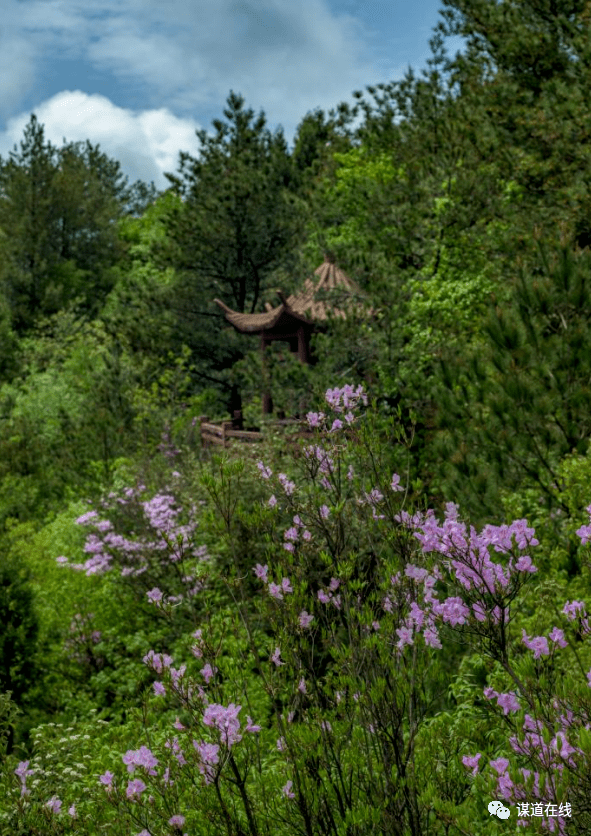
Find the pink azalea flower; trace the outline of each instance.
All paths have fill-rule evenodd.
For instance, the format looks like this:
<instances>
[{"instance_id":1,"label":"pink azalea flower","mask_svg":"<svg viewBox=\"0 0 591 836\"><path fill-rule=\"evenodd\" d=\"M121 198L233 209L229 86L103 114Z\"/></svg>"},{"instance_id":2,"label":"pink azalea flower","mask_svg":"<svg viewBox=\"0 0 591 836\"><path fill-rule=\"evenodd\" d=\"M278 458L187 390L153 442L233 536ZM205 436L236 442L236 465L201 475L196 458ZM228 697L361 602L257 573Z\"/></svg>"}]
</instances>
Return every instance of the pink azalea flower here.
<instances>
[{"instance_id":1,"label":"pink azalea flower","mask_svg":"<svg viewBox=\"0 0 591 836\"><path fill-rule=\"evenodd\" d=\"M214 676L218 668L213 668L208 662L200 672L204 678L207 684L208 684Z\"/></svg>"},{"instance_id":2,"label":"pink azalea flower","mask_svg":"<svg viewBox=\"0 0 591 836\"><path fill-rule=\"evenodd\" d=\"M396 492L405 490L400 484L400 476L397 474L393 474L392 479L390 486L392 491Z\"/></svg>"},{"instance_id":3,"label":"pink azalea flower","mask_svg":"<svg viewBox=\"0 0 591 836\"><path fill-rule=\"evenodd\" d=\"M59 813L62 805L62 801L56 796L52 796L52 797L45 805L51 812L55 814Z\"/></svg>"},{"instance_id":4,"label":"pink azalea flower","mask_svg":"<svg viewBox=\"0 0 591 836\"><path fill-rule=\"evenodd\" d=\"M177 814L171 817L168 822L171 826L182 827L185 821L185 817Z\"/></svg>"},{"instance_id":5,"label":"pink azalea flower","mask_svg":"<svg viewBox=\"0 0 591 836\"><path fill-rule=\"evenodd\" d=\"M128 782L128 785L126 791L126 795L128 799L132 799L136 796L139 796L146 788L145 783L140 779L135 779Z\"/></svg>"},{"instance_id":6,"label":"pink azalea flower","mask_svg":"<svg viewBox=\"0 0 591 836\"><path fill-rule=\"evenodd\" d=\"M569 646L565 639L563 630L556 627L555 626L549 635L549 637L552 641L556 643L562 648Z\"/></svg>"},{"instance_id":7,"label":"pink azalea flower","mask_svg":"<svg viewBox=\"0 0 591 836\"><path fill-rule=\"evenodd\" d=\"M504 773L508 770L509 764L508 759L504 758L499 758L494 761L490 761L490 767L494 770L500 775Z\"/></svg>"},{"instance_id":8,"label":"pink azalea flower","mask_svg":"<svg viewBox=\"0 0 591 836\"><path fill-rule=\"evenodd\" d=\"M268 565L261 566L258 562L253 570L257 578L261 579L265 584L267 581Z\"/></svg>"},{"instance_id":9,"label":"pink azalea flower","mask_svg":"<svg viewBox=\"0 0 591 836\"><path fill-rule=\"evenodd\" d=\"M472 770L472 775L475 776L479 769L479 761L482 756L482 753L478 753L474 756L462 756L462 762L465 767Z\"/></svg>"},{"instance_id":10,"label":"pink azalea flower","mask_svg":"<svg viewBox=\"0 0 591 836\"><path fill-rule=\"evenodd\" d=\"M111 772L107 770L104 774L100 776L99 780L106 788L111 788L114 776Z\"/></svg>"},{"instance_id":11,"label":"pink azalea flower","mask_svg":"<svg viewBox=\"0 0 591 836\"><path fill-rule=\"evenodd\" d=\"M303 610L299 616L299 623L301 627L305 629L305 628L309 627L314 617Z\"/></svg>"},{"instance_id":12,"label":"pink azalea flower","mask_svg":"<svg viewBox=\"0 0 591 836\"><path fill-rule=\"evenodd\" d=\"M438 635L438 631L434 628L427 628L423 633L424 640L426 645L432 647L436 649L441 649L442 645Z\"/></svg>"},{"instance_id":13,"label":"pink azalea flower","mask_svg":"<svg viewBox=\"0 0 591 836\"><path fill-rule=\"evenodd\" d=\"M529 639L524 629L522 631L522 641L529 649L534 651L534 659L538 659L542 655L546 656L550 655L547 638L543 636L534 637Z\"/></svg>"},{"instance_id":14,"label":"pink azalea flower","mask_svg":"<svg viewBox=\"0 0 591 836\"><path fill-rule=\"evenodd\" d=\"M396 629L396 632L399 637L399 641L397 643L397 648L403 648L405 644L412 645L413 643L413 633L412 629L402 627Z\"/></svg>"},{"instance_id":15,"label":"pink azalea flower","mask_svg":"<svg viewBox=\"0 0 591 836\"><path fill-rule=\"evenodd\" d=\"M505 716L512 712L516 712L520 710L520 706L516 696L512 693L507 694L497 694L497 704L503 709Z\"/></svg>"}]
</instances>

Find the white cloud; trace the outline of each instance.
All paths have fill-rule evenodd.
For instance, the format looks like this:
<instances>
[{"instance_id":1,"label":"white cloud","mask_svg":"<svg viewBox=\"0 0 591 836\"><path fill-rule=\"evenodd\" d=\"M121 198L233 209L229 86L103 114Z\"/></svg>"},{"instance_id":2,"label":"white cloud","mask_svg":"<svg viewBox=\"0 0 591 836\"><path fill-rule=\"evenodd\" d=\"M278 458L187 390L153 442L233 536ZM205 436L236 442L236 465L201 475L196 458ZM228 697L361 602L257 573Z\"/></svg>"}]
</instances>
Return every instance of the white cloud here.
<instances>
[{"instance_id":1,"label":"white cloud","mask_svg":"<svg viewBox=\"0 0 591 836\"><path fill-rule=\"evenodd\" d=\"M306 112L317 107L329 108L349 97L352 90L382 79L380 69L367 57L370 34L352 14L331 12L327 0L299 0L298 4L282 0L199 0L93 0L3 0L3 15L12 48L1 57L6 71L0 74L0 103L24 93L41 73L51 74L51 59L66 58L86 62L90 70L142 88L149 106L158 107L163 103L171 110L187 115L205 108L220 110L231 88L243 94L249 107L265 110L271 123L281 123L289 135Z\"/></svg>"},{"instance_id":2,"label":"white cloud","mask_svg":"<svg viewBox=\"0 0 591 836\"><path fill-rule=\"evenodd\" d=\"M101 150L119 161L131 183L137 178L167 189L164 171L176 172L180 149L196 155L198 144L194 130L221 113L230 89L245 96L246 107L265 111L270 126L283 125L288 142L305 113L318 107L328 110L366 84L386 79L376 63L368 58L369 35L353 15L332 11L327 0L184 0L36 0L3 0L3 16L0 25L0 116L6 129L0 134L0 154L4 157L19 142L32 111L45 127L45 137L59 148L65 140L99 142ZM41 82L46 85L43 93L34 92ZM133 100L133 109L120 106ZM86 78L94 80L85 91Z\"/></svg>"},{"instance_id":3,"label":"white cloud","mask_svg":"<svg viewBox=\"0 0 591 836\"><path fill-rule=\"evenodd\" d=\"M17 106L33 85L35 77L35 65L36 53L34 45L22 37L15 38L10 34L7 26L0 26L0 115L7 115L15 105Z\"/></svg>"},{"instance_id":4,"label":"white cloud","mask_svg":"<svg viewBox=\"0 0 591 836\"><path fill-rule=\"evenodd\" d=\"M199 106L223 103L230 89L242 93L256 111L262 106L273 121L292 129L308 110L318 106L330 107L350 95L353 89L376 80L376 68L362 57L364 32L353 16L332 14L324 0L300 0L296 5L282 0L252 0L248 3L229 0L170 0L129 0L117 15L96 26L93 41L87 45L87 56L96 68L109 70L145 84L150 95L160 100L165 97L172 107L186 111Z\"/></svg>"},{"instance_id":5,"label":"white cloud","mask_svg":"<svg viewBox=\"0 0 591 836\"><path fill-rule=\"evenodd\" d=\"M97 94L89 95L78 90L59 93L35 109L38 122L44 125L45 140L60 149L65 143L89 140L93 145L100 144L100 150L119 163L132 184L137 178L149 183L153 180L157 188L164 189L171 185L164 175L164 171L175 172L178 166L178 157L180 149L196 156L199 144L195 132L200 126L195 120L179 118L165 108L137 112L118 107L105 97ZM6 159L9 151L22 140L24 129L30 120L30 113L25 113L8 120L6 131L0 134L0 154Z\"/></svg>"}]
</instances>

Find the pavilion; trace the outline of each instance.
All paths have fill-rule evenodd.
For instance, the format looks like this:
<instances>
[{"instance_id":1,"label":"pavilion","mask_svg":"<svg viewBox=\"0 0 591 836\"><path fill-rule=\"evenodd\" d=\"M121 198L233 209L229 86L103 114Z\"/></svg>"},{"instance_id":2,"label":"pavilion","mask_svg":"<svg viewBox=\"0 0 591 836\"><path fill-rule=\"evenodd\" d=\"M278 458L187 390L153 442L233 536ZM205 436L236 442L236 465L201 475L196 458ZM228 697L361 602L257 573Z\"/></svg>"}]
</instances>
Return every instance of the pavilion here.
<instances>
[{"instance_id":1,"label":"pavilion","mask_svg":"<svg viewBox=\"0 0 591 836\"><path fill-rule=\"evenodd\" d=\"M302 363L311 363L310 342L311 335L321 329L330 317L345 318L351 309L366 310L358 302L351 304L351 297L359 299L360 289L336 264L333 258L326 256L323 264L315 270L316 280L308 278L300 291L286 298L282 291L277 291L281 303L275 309L267 302L265 312L248 314L234 311L218 299L213 300L224 312L226 320L240 333L259 335L263 359L266 347L276 340L288 342L291 350ZM268 389L263 394L263 414L270 414L273 410L271 393ZM329 300L331 296L335 303Z\"/></svg>"}]
</instances>

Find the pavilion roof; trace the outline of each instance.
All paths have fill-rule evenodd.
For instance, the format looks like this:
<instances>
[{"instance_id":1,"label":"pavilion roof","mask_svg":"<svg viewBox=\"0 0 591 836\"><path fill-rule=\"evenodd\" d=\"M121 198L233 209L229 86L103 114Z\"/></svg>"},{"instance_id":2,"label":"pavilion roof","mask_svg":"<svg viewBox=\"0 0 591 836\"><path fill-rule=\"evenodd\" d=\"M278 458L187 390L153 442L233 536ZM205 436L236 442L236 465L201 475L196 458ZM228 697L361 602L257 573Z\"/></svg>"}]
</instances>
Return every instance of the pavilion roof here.
<instances>
[{"instance_id":1,"label":"pavilion roof","mask_svg":"<svg viewBox=\"0 0 591 836\"><path fill-rule=\"evenodd\" d=\"M312 326L314 322L325 322L330 315L341 318L346 318L346 311L336 307L327 299L317 299L318 295L324 291L358 295L360 291L358 287L333 261L326 258L323 264L315 270L316 280L308 278L300 291L285 298L282 292L277 291L282 304L274 308L267 304L267 310L262 313L247 314L233 311L218 299L214 300L224 312L227 320L240 332L253 333L286 327L295 320Z\"/></svg>"}]
</instances>

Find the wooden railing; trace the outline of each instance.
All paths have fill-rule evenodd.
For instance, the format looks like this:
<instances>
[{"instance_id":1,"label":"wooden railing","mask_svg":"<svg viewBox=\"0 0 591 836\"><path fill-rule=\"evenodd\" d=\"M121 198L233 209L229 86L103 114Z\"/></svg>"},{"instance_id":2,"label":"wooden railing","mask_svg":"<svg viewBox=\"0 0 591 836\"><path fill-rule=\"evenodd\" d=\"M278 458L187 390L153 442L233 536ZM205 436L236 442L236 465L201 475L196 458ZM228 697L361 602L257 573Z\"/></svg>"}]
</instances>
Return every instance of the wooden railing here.
<instances>
[{"instance_id":1,"label":"wooden railing","mask_svg":"<svg viewBox=\"0 0 591 836\"><path fill-rule=\"evenodd\" d=\"M257 442L263 439L263 435L259 432L247 431L235 429L234 422L232 420L213 423L209 422L207 416L200 416L200 430L202 443L205 447L212 444L226 447L232 439L233 440L248 442Z\"/></svg>"},{"instance_id":2,"label":"wooden railing","mask_svg":"<svg viewBox=\"0 0 591 836\"><path fill-rule=\"evenodd\" d=\"M242 430L242 418L241 414L235 414L235 419L216 422L210 422L207 416L199 416L201 441L203 446L217 445L226 448L233 442L254 443L262 441L265 437L265 432ZM306 421L295 419L277 419L266 424L270 430L285 428L292 428L297 431L292 436L298 438L312 436L313 434Z\"/></svg>"}]
</instances>

